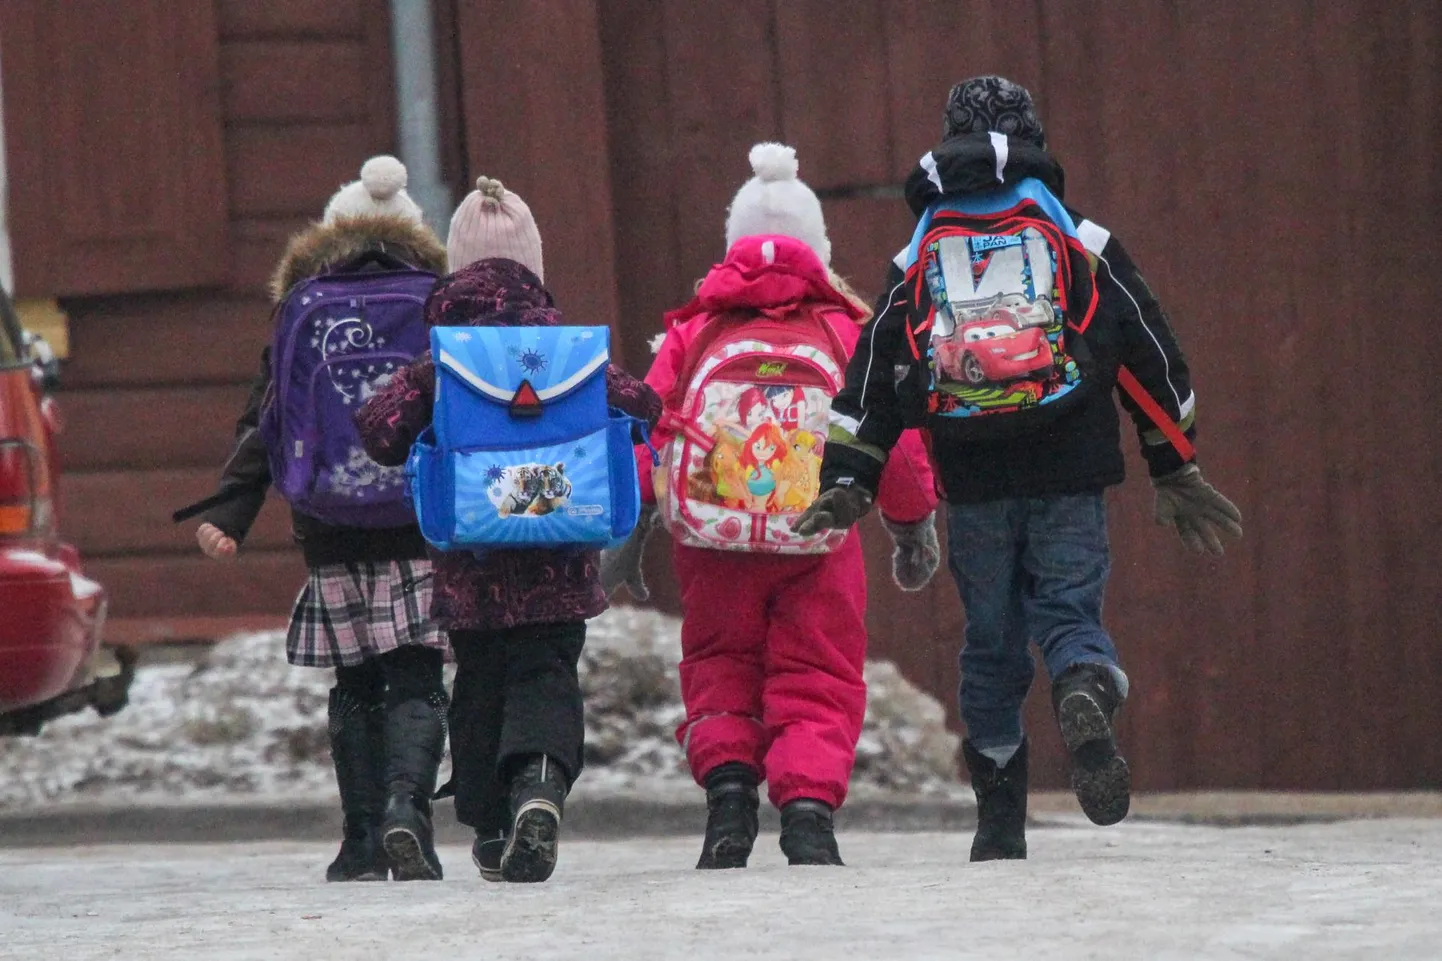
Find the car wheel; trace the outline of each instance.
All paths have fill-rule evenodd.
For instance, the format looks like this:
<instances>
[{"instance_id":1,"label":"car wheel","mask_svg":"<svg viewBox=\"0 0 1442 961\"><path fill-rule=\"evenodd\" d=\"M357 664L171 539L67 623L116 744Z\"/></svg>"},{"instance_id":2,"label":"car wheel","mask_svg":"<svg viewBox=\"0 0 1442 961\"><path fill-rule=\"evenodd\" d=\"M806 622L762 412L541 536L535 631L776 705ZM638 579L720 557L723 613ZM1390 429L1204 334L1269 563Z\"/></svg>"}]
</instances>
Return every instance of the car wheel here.
<instances>
[{"instance_id":1,"label":"car wheel","mask_svg":"<svg viewBox=\"0 0 1442 961\"><path fill-rule=\"evenodd\" d=\"M963 374L968 383L975 386L987 383L987 378L978 359L972 353L967 353L963 358L962 364Z\"/></svg>"}]
</instances>

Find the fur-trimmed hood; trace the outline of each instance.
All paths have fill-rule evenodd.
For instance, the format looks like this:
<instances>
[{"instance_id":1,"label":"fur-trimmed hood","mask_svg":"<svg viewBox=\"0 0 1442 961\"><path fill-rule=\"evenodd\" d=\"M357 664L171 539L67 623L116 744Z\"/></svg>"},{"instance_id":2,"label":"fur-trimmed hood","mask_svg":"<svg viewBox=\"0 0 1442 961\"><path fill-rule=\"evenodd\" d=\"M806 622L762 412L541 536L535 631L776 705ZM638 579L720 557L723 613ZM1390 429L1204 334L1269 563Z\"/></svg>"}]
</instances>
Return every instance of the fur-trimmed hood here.
<instances>
[{"instance_id":1,"label":"fur-trimmed hood","mask_svg":"<svg viewBox=\"0 0 1442 961\"><path fill-rule=\"evenodd\" d=\"M317 275L367 252L380 250L420 269L443 275L447 270L446 249L430 228L403 217L386 215L378 216L343 217L330 224L314 224L292 237L271 281L270 294L277 304L297 282Z\"/></svg>"}]
</instances>

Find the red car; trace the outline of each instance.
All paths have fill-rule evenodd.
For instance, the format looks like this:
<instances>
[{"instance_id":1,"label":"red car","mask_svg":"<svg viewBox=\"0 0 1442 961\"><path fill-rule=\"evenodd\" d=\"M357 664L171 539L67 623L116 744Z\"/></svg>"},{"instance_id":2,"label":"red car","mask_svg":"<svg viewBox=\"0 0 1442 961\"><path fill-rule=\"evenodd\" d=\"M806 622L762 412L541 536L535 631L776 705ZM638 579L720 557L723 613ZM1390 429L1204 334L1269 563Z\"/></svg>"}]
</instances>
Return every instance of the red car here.
<instances>
[{"instance_id":1,"label":"red car","mask_svg":"<svg viewBox=\"0 0 1442 961\"><path fill-rule=\"evenodd\" d=\"M117 652L120 674L92 679L92 666L99 647L106 605L104 588L81 573L77 550L59 539L55 496L56 466L53 437L58 428L57 408L48 392L57 369L42 341L26 337L4 291L0 288L0 735L35 734L46 720L93 706L104 716L125 706L135 660L130 651Z\"/></svg>"},{"instance_id":2,"label":"red car","mask_svg":"<svg viewBox=\"0 0 1442 961\"><path fill-rule=\"evenodd\" d=\"M958 325L954 331L936 344L936 356L941 369L950 379L974 386L1002 383L1035 375L1047 371L1054 363L1052 350L1044 328L1037 326L1020 326L1006 313L999 312L985 318Z\"/></svg>"}]
</instances>

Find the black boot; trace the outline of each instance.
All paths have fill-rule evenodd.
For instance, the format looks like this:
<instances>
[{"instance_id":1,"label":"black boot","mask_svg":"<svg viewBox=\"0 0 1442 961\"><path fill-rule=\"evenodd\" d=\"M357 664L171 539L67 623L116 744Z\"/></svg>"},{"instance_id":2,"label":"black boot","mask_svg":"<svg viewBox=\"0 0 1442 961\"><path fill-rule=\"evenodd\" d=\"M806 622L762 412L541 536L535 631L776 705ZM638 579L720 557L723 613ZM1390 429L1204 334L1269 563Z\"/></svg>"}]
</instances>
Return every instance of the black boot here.
<instances>
[{"instance_id":1,"label":"black boot","mask_svg":"<svg viewBox=\"0 0 1442 961\"><path fill-rule=\"evenodd\" d=\"M508 840L503 836L490 837L478 835L471 849L471 859L484 881L497 882L505 880L502 874L501 867L502 860Z\"/></svg>"},{"instance_id":2,"label":"black boot","mask_svg":"<svg viewBox=\"0 0 1442 961\"><path fill-rule=\"evenodd\" d=\"M727 763L714 768L706 777L708 816L702 854L697 864L698 869L746 868L759 828L758 775L751 767L740 763Z\"/></svg>"},{"instance_id":3,"label":"black boot","mask_svg":"<svg viewBox=\"0 0 1442 961\"><path fill-rule=\"evenodd\" d=\"M832 809L826 803L813 799L799 799L786 804L781 811L781 824L780 845L790 865L843 866L835 838Z\"/></svg>"},{"instance_id":4,"label":"black boot","mask_svg":"<svg viewBox=\"0 0 1442 961\"><path fill-rule=\"evenodd\" d=\"M444 747L446 730L444 701L433 704L431 700L415 698L390 706L387 711L388 795L383 822L383 842L397 880L441 880L442 867L434 849L431 800Z\"/></svg>"},{"instance_id":5,"label":"black boot","mask_svg":"<svg viewBox=\"0 0 1442 961\"><path fill-rule=\"evenodd\" d=\"M523 762L510 781L510 797L513 823L500 863L500 870L504 881L524 883L545 882L551 875L557 862L560 827L565 797L568 792L567 776L562 767L546 755L534 755Z\"/></svg>"},{"instance_id":6,"label":"black boot","mask_svg":"<svg viewBox=\"0 0 1442 961\"><path fill-rule=\"evenodd\" d=\"M978 826L970 854L971 862L1010 859L1025 859L1027 855L1025 832L1027 801L1028 764L1028 745L1025 739L1004 767L999 767L995 761L975 749L969 740L964 740L963 749L977 801Z\"/></svg>"},{"instance_id":7,"label":"black boot","mask_svg":"<svg viewBox=\"0 0 1442 961\"><path fill-rule=\"evenodd\" d=\"M344 819L344 834L339 854L325 871L328 882L387 880L389 863L380 841L380 820L385 801L384 782L385 745L383 712L380 705L366 703L336 687L329 692L328 730Z\"/></svg>"},{"instance_id":8,"label":"black boot","mask_svg":"<svg viewBox=\"0 0 1442 961\"><path fill-rule=\"evenodd\" d=\"M1067 670L1053 682L1052 699L1063 741L1073 760L1072 784L1077 799L1089 819L1100 826L1119 823L1128 814L1130 798L1130 773L1128 765L1118 752L1112 721L1122 701L1113 673L1104 665L1078 664Z\"/></svg>"}]
</instances>

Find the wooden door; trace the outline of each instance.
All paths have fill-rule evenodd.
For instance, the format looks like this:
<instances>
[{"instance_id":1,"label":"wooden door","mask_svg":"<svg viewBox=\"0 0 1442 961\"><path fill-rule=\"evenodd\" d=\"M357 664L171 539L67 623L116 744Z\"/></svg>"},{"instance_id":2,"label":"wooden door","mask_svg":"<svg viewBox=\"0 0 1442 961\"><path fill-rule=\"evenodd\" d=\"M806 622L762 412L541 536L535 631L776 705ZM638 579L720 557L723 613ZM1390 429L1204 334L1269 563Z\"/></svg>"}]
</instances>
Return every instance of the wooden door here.
<instances>
[{"instance_id":1,"label":"wooden door","mask_svg":"<svg viewBox=\"0 0 1442 961\"><path fill-rule=\"evenodd\" d=\"M164 0L68 0L64 4L32 0L8 0L0 6L0 43L10 191L10 220L17 291L23 295L48 297L198 287L222 281L226 275L227 211L218 72L218 43L213 4Z\"/></svg>"}]
</instances>

